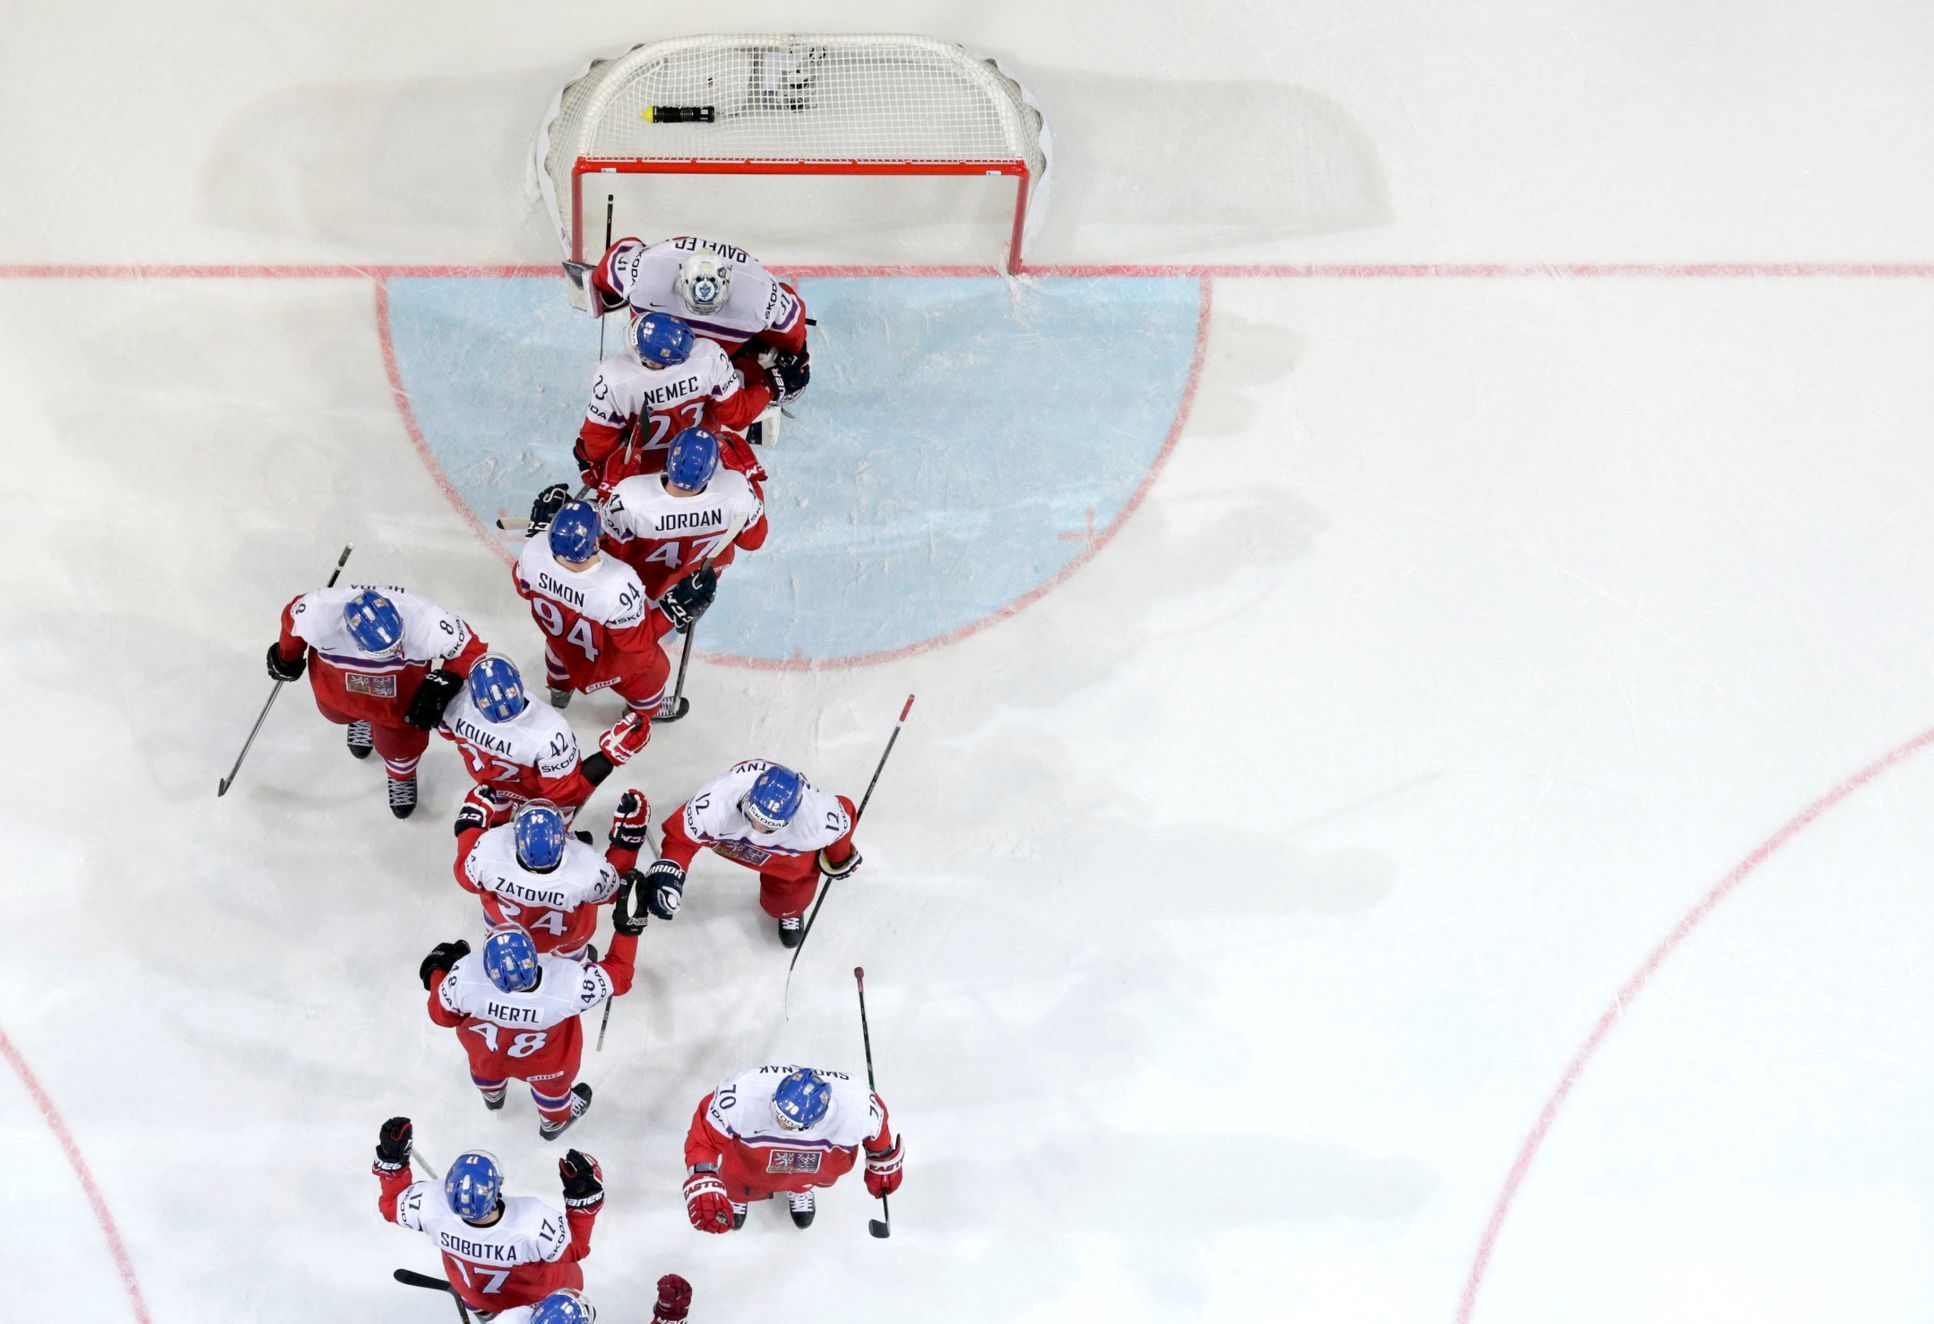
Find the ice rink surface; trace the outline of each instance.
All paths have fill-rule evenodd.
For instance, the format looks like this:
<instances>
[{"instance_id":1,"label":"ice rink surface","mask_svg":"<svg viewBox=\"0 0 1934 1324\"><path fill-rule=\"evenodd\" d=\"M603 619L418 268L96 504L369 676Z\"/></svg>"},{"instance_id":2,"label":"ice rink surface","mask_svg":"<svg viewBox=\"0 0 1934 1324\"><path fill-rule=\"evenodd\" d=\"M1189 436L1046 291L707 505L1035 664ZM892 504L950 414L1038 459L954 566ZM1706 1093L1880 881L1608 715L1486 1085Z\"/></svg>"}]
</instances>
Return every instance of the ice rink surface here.
<instances>
[{"instance_id":1,"label":"ice rink surface","mask_svg":"<svg viewBox=\"0 0 1934 1324\"><path fill-rule=\"evenodd\" d=\"M13 859L0 1000L0 1318L419 1322L450 1311L388 1274L435 1264L427 1242L381 1222L367 1166L378 1123L404 1111L436 1164L472 1144L502 1155L512 1189L556 1199L554 1160L523 1101L486 1115L451 1041L425 1018L415 965L433 943L481 929L449 875L457 759L433 747L418 816L400 825L299 689L283 697L232 794L212 795L268 687L260 662L279 609L355 541L350 577L417 586L527 663L539 644L483 521L565 467L596 335L549 282L408 278L400 266L542 265L558 255L522 164L544 102L590 56L681 31L900 28L973 43L1026 77L1058 135L1054 208L1029 260L1072 270L1014 284L817 277L815 380L774 457L772 544L728 579L689 686L695 709L590 803L594 823L634 781L664 810L739 757L766 755L856 794L907 692L920 698L860 834L867 866L829 902L782 1014L784 960L744 873L702 860L677 924L655 927L589 1079L599 1101L571 1139L602 1159L610 1192L586 1278L607 1322L644 1321L659 1273L695 1283L694 1321L1321 1321L1325 1324L1929 1320L1933 795L1934 240L1934 10L1865 3L1102 5L735 6L729 14L438 3L25 7L0 55L0 432L9 462L0 675L16 698L0 798ZM809 1233L765 1207L734 1237L700 1238L679 1201L684 1125L713 1082L761 1060L862 1069L850 968L865 964L879 1074L910 1154L889 1243L869 1240L857 1178L828 1193ZM614 715L609 701L572 708L581 738Z\"/></svg>"}]
</instances>

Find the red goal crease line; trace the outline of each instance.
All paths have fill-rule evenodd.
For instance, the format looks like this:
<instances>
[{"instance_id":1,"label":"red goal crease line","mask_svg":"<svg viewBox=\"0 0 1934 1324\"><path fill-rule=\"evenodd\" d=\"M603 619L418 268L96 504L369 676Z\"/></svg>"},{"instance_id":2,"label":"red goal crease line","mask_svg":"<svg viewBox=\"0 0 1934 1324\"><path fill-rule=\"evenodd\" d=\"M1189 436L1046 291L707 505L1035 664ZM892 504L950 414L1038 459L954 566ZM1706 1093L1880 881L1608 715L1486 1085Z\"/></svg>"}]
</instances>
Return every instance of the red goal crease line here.
<instances>
[{"instance_id":1,"label":"red goal crease line","mask_svg":"<svg viewBox=\"0 0 1934 1324\"><path fill-rule=\"evenodd\" d=\"M1306 280L1449 279L1934 279L1934 262L1610 262L1254 263L1024 263L1019 274L1025 278L1194 278ZM556 263L445 264L427 263L193 263L103 264L56 262L0 265L0 280L382 279L401 278L549 278L561 275ZM928 277L989 277L1003 274L998 265L840 264L774 264L780 274L805 278Z\"/></svg>"}]
</instances>

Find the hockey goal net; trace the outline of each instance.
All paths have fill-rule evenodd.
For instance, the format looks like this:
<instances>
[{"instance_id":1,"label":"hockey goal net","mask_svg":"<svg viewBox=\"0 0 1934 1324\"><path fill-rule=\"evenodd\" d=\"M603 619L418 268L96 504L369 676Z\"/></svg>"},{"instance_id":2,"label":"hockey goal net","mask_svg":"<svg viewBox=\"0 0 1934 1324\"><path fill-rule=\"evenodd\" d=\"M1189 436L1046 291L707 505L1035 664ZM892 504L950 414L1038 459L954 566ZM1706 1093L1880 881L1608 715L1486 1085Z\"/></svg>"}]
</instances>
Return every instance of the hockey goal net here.
<instances>
[{"instance_id":1,"label":"hockey goal net","mask_svg":"<svg viewBox=\"0 0 1934 1324\"><path fill-rule=\"evenodd\" d=\"M594 62L562 91L547 115L537 143L538 180L569 260L596 261L609 218L617 233L655 239L691 231L757 248L756 229L858 228L871 256L903 260L923 241L977 213L998 217L998 240L981 228L980 243L1005 243L1005 270L1020 271L1024 239L1044 215L1050 138L1033 96L993 61L941 40L901 35L777 34L690 37L643 44L618 57ZM833 203L817 216L810 180L832 181Z\"/></svg>"}]
</instances>

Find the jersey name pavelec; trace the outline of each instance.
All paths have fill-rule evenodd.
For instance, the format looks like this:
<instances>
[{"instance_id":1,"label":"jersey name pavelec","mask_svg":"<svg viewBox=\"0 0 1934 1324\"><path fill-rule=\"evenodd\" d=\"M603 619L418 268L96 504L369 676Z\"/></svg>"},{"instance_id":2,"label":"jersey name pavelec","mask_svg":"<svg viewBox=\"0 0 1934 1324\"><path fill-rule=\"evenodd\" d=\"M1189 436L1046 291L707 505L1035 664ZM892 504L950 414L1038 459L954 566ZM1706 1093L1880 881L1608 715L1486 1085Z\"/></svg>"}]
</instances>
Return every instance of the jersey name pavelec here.
<instances>
[{"instance_id":1,"label":"jersey name pavelec","mask_svg":"<svg viewBox=\"0 0 1934 1324\"><path fill-rule=\"evenodd\" d=\"M625 297L634 312L657 311L680 317L700 335L717 341L730 354L751 337L766 331L784 334L795 333L804 312L797 298L748 253L732 244L690 236L682 236L645 247L631 248L621 242L606 259L606 276L612 288ZM730 292L726 304L711 314L698 315L686 308L675 287L679 271L687 257L700 253L713 253L732 265Z\"/></svg>"}]
</instances>

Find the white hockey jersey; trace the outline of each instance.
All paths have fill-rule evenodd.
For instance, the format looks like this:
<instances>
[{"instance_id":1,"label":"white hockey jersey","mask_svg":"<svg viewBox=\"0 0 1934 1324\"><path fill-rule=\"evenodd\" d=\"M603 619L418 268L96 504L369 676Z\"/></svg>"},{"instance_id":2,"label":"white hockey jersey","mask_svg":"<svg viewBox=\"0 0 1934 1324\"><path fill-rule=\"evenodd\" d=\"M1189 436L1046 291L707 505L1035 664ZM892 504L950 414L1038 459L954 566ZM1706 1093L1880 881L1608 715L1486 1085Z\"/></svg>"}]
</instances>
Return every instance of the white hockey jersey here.
<instances>
[{"instance_id":1,"label":"white hockey jersey","mask_svg":"<svg viewBox=\"0 0 1934 1324\"><path fill-rule=\"evenodd\" d=\"M769 333L773 339L798 339L803 328L804 309L798 298L744 250L728 243L690 236L681 236L647 246L636 240L620 240L600 263L602 277L615 292L626 299L633 313L656 311L682 318L701 336L717 341L729 355L751 338ZM730 292L726 305L707 317L693 314L681 300L675 284L684 259L699 252L713 253L732 265Z\"/></svg>"},{"instance_id":2,"label":"white hockey jersey","mask_svg":"<svg viewBox=\"0 0 1934 1324\"><path fill-rule=\"evenodd\" d=\"M520 554L515 568L520 592L529 599L546 599L569 610L545 615L540 607L533 608L546 632L555 638L563 636L566 621L574 614L615 630L639 625L653 605L635 571L622 562L607 557L583 571L565 567L552 555L546 537L529 538Z\"/></svg>"},{"instance_id":3,"label":"white hockey jersey","mask_svg":"<svg viewBox=\"0 0 1934 1324\"><path fill-rule=\"evenodd\" d=\"M825 1114L815 1125L795 1131L779 1126L771 1102L781 1081L798 1068L791 1065L766 1065L745 1070L721 1082L714 1091L704 1118L716 1132L751 1149L774 1147L786 1149L819 1148L851 1151L879 1135L886 1120L885 1108L866 1085L841 1072L813 1069L829 1083L832 1098Z\"/></svg>"},{"instance_id":4,"label":"white hockey jersey","mask_svg":"<svg viewBox=\"0 0 1934 1324\"><path fill-rule=\"evenodd\" d=\"M493 1274L500 1283L516 1266L535 1263L556 1263L570 1247L571 1233L564 1214L532 1196L504 1197L502 1218L486 1228L468 1224L451 1210L439 1182L416 1181L398 1198L396 1223L428 1235L447 1258L462 1262L464 1275L479 1291L491 1293L500 1289L487 1285Z\"/></svg>"},{"instance_id":5,"label":"white hockey jersey","mask_svg":"<svg viewBox=\"0 0 1934 1324\"><path fill-rule=\"evenodd\" d=\"M507 993L497 988L484 969L481 951L462 956L437 987L438 1001L446 1012L487 1021L512 1031L548 1030L600 1004L615 993L610 975L599 965L547 954L537 956L541 978L534 989Z\"/></svg>"},{"instance_id":6,"label":"white hockey jersey","mask_svg":"<svg viewBox=\"0 0 1934 1324\"><path fill-rule=\"evenodd\" d=\"M399 586L354 584L321 589L302 595L289 606L291 632L315 649L326 661L364 671L403 666L413 663L440 663L458 655L472 639L467 624L432 601ZM401 618L403 646L399 657L377 660L358 648L344 621L344 608L351 599L367 589L380 593L392 602Z\"/></svg>"},{"instance_id":7,"label":"white hockey jersey","mask_svg":"<svg viewBox=\"0 0 1934 1324\"><path fill-rule=\"evenodd\" d=\"M570 930L574 915L582 906L603 904L615 895L621 882L617 869L595 848L573 837L566 837L563 858L553 870L541 873L526 869L517 858L513 825L507 824L482 832L464 861L465 876L480 890L496 900L491 919L514 923L530 932L562 939Z\"/></svg>"},{"instance_id":8,"label":"white hockey jersey","mask_svg":"<svg viewBox=\"0 0 1934 1324\"><path fill-rule=\"evenodd\" d=\"M686 497L669 491L661 474L638 475L621 481L604 507L603 522L609 538L621 545L618 554L647 578L646 590L661 593L671 582L694 569L707 557L718 557L744 531L753 529L764 517L765 508L751 481L736 470L720 467L703 493Z\"/></svg>"},{"instance_id":9,"label":"white hockey jersey","mask_svg":"<svg viewBox=\"0 0 1934 1324\"><path fill-rule=\"evenodd\" d=\"M746 760L734 766L729 772L706 785L687 802L680 822L688 838L703 846L727 846L725 853L737 858L778 855L796 856L819 851L846 836L853 826L851 816L838 797L804 779L800 806L790 821L772 833L762 832L745 817L739 804L763 770L773 765L767 760Z\"/></svg>"},{"instance_id":10,"label":"white hockey jersey","mask_svg":"<svg viewBox=\"0 0 1934 1324\"><path fill-rule=\"evenodd\" d=\"M580 787L580 754L576 737L562 713L546 703L527 701L523 712L506 722L492 722L479 711L467 687L450 702L439 729L459 746L473 780L496 790L502 799L513 801L541 797L551 799L562 808L573 808L588 796L589 786Z\"/></svg>"},{"instance_id":11,"label":"white hockey jersey","mask_svg":"<svg viewBox=\"0 0 1934 1324\"><path fill-rule=\"evenodd\" d=\"M644 366L631 354L614 355L600 362L585 415L588 422L618 429L649 412L650 428L642 438L643 462L633 467L646 471L663 471L664 453L677 433L704 422L707 405L725 405L745 389L745 381L718 344L702 336L695 339L692 354L682 365L655 368ZM723 408L720 423L739 430L758 416L757 402L748 401L743 409Z\"/></svg>"}]
</instances>

